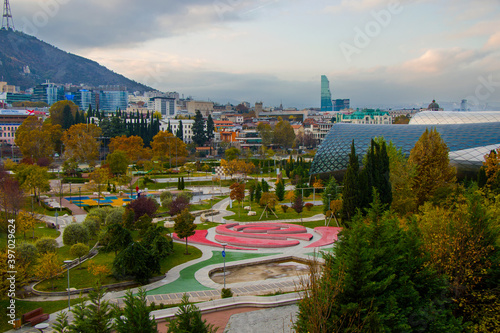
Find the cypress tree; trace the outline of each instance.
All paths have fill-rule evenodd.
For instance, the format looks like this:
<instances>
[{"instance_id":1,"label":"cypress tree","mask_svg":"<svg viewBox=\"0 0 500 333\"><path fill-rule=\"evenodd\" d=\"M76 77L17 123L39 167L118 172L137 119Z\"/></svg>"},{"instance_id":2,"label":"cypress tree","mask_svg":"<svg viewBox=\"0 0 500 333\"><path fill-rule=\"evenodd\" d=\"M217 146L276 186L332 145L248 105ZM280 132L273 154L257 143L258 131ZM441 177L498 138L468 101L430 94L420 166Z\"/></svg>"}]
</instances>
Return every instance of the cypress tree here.
<instances>
[{"instance_id":1,"label":"cypress tree","mask_svg":"<svg viewBox=\"0 0 500 333\"><path fill-rule=\"evenodd\" d=\"M183 127L182 120L179 120L179 126L177 131L176 132L176 136L181 140L183 140Z\"/></svg>"},{"instance_id":2,"label":"cypress tree","mask_svg":"<svg viewBox=\"0 0 500 333\"><path fill-rule=\"evenodd\" d=\"M284 199L285 192L285 188L284 181L282 180L280 180L276 186L276 196L277 196L279 201L283 201Z\"/></svg>"},{"instance_id":3,"label":"cypress tree","mask_svg":"<svg viewBox=\"0 0 500 333\"><path fill-rule=\"evenodd\" d=\"M196 112L194 123L192 128L193 134L193 142L198 146L203 146L207 140L205 129L204 121L200 111L198 109Z\"/></svg>"},{"instance_id":4,"label":"cypress tree","mask_svg":"<svg viewBox=\"0 0 500 333\"><path fill-rule=\"evenodd\" d=\"M178 185L177 183L178 190L182 190L181 182L181 178L179 176L178 181Z\"/></svg>"},{"instance_id":5,"label":"cypress tree","mask_svg":"<svg viewBox=\"0 0 500 333\"><path fill-rule=\"evenodd\" d=\"M344 225L353 218L356 213L356 210L359 205L359 163L358 158L355 151L354 141L353 139L351 147L351 152L349 155L349 164L346 173L344 177L344 185L342 193L343 195L343 199L341 215Z\"/></svg>"},{"instance_id":6,"label":"cypress tree","mask_svg":"<svg viewBox=\"0 0 500 333\"><path fill-rule=\"evenodd\" d=\"M184 177L182 177L181 184L182 189L181 187L181 189L184 190L185 188L185 184Z\"/></svg>"},{"instance_id":7,"label":"cypress tree","mask_svg":"<svg viewBox=\"0 0 500 333\"><path fill-rule=\"evenodd\" d=\"M255 199L257 200L255 200L258 204L260 201L260 199L262 195L262 188L259 182L257 182L257 184L255 192Z\"/></svg>"},{"instance_id":8,"label":"cypress tree","mask_svg":"<svg viewBox=\"0 0 500 333\"><path fill-rule=\"evenodd\" d=\"M209 114L207 119L207 123L206 136L208 140L209 141L213 139L214 137L214 130L215 130L214 126L214 122L210 114Z\"/></svg>"}]
</instances>

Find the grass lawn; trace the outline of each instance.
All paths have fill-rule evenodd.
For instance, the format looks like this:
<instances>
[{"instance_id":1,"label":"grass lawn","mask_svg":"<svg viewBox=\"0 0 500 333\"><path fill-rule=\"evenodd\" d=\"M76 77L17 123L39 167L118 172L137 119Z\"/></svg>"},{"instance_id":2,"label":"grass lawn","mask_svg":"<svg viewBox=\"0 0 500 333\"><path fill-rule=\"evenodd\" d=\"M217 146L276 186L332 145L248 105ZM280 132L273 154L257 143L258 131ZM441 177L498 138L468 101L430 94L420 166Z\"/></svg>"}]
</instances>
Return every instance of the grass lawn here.
<instances>
[{"instance_id":1,"label":"grass lawn","mask_svg":"<svg viewBox=\"0 0 500 333\"><path fill-rule=\"evenodd\" d=\"M216 227L220 225L220 223L213 222L204 222L206 223L197 224L196 227L197 230L207 230L213 227Z\"/></svg>"},{"instance_id":2,"label":"grass lawn","mask_svg":"<svg viewBox=\"0 0 500 333\"><path fill-rule=\"evenodd\" d=\"M264 213L261 221L268 220L297 219L309 217L319 214L323 212L323 206L314 206L309 212L305 207L300 215L296 213L290 206L285 214L282 209L278 203L276 206L275 212L278 218L276 218L273 214L269 212L267 219ZM226 220L232 220L242 222L246 222L259 221L260 216L264 209L255 203L251 204L252 211L256 211L256 216L247 216L248 211L244 210L238 202L233 202L233 208L228 208L226 209L235 213L235 215L229 216ZM249 201L244 201L242 206L244 207L249 205ZM239 208L241 211L241 217L238 217Z\"/></svg>"},{"instance_id":3,"label":"grass lawn","mask_svg":"<svg viewBox=\"0 0 500 333\"><path fill-rule=\"evenodd\" d=\"M16 300L16 317L20 319L23 314L36 309L42 307L45 313L53 313L60 310L67 308L68 304L67 300L57 301L50 301L38 302L30 301ZM4 320L5 317L0 322L0 332L5 332L14 328L7 322L11 318ZM5 309L9 304L9 300L0 300L0 308ZM80 301L77 299L72 299L71 302L72 305L76 304ZM5 316L3 313L2 316Z\"/></svg>"},{"instance_id":4,"label":"grass lawn","mask_svg":"<svg viewBox=\"0 0 500 333\"><path fill-rule=\"evenodd\" d=\"M35 239L33 239L33 230L26 231L26 235L20 232L16 232L16 243L27 242L33 242L42 237L57 238L61 232L57 230L52 228L47 228L44 223L37 223L34 229ZM2 232L0 235L0 249L6 249L7 243L7 234Z\"/></svg>"},{"instance_id":5,"label":"grass lawn","mask_svg":"<svg viewBox=\"0 0 500 333\"><path fill-rule=\"evenodd\" d=\"M184 255L185 251L185 244L174 243L174 253L163 259L160 264L161 268L161 273L154 276L162 275L172 268L191 260L199 258L202 254L200 250L192 246L188 246L190 255ZM70 284L72 288L80 289L84 288L93 287L96 279L87 269L89 265L89 260L79 266L70 270ZM42 291L65 291L67 287L67 275L64 273L57 277L42 282L35 287ZM112 264L115 257L114 252L105 253L101 252L91 260L98 265L104 265L110 270L112 270ZM66 259L73 259L69 254L69 247L65 246L59 249L58 257L62 259L61 262ZM111 276L106 276L102 282L103 285L121 282ZM52 290L52 282L54 288Z\"/></svg>"}]
</instances>

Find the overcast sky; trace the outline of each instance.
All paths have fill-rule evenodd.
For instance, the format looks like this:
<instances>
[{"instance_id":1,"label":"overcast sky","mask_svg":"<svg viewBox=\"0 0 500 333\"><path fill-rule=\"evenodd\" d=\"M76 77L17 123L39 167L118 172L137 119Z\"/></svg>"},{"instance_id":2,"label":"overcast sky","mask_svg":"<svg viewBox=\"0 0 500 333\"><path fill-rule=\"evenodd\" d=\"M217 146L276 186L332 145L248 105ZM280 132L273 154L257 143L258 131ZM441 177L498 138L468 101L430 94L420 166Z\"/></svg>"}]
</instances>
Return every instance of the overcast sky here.
<instances>
[{"instance_id":1,"label":"overcast sky","mask_svg":"<svg viewBox=\"0 0 500 333\"><path fill-rule=\"evenodd\" d=\"M358 0L325 1L320 0L93 0L10 0L15 27L69 52L95 60L114 71L163 91L173 91L202 100L225 101L263 101L265 106L280 105L302 107L320 107L320 75L328 75L333 98L350 98L353 107L428 103L434 98L439 102L459 102L464 98L476 103L493 105L500 101L500 0L416 0L412 1Z\"/></svg>"}]
</instances>

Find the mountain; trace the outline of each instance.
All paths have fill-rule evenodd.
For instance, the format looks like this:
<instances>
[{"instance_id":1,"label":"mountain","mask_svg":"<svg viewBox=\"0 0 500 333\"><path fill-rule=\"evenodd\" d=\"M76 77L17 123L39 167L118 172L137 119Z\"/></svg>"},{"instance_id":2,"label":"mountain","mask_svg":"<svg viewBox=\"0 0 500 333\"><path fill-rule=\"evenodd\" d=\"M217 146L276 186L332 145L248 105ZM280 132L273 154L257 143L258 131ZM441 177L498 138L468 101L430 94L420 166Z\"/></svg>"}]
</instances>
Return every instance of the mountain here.
<instances>
[{"instance_id":1,"label":"mountain","mask_svg":"<svg viewBox=\"0 0 500 333\"><path fill-rule=\"evenodd\" d=\"M118 85L125 86L129 92L155 90L147 86L131 80L110 70L94 61L63 51L32 36L16 31L1 29L0 34L0 80L12 85L19 86L24 90L48 81L56 83L71 83L76 85L83 84L91 86L108 85ZM29 68L29 72L25 69Z\"/></svg>"}]
</instances>

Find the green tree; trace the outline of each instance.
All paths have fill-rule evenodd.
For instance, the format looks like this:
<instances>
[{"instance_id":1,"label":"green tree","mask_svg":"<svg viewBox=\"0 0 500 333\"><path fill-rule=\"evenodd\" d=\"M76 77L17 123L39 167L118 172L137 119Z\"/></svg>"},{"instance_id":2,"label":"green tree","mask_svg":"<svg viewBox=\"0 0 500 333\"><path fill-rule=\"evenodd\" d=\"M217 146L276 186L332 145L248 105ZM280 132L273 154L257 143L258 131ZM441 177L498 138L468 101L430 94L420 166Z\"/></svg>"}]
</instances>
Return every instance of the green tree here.
<instances>
[{"instance_id":1,"label":"green tree","mask_svg":"<svg viewBox=\"0 0 500 333\"><path fill-rule=\"evenodd\" d=\"M39 251L38 250L34 244L25 242L17 245L16 248L17 260L27 265L33 265L36 261L39 255Z\"/></svg>"},{"instance_id":2,"label":"green tree","mask_svg":"<svg viewBox=\"0 0 500 333\"><path fill-rule=\"evenodd\" d=\"M260 122L259 122L257 126L257 129L259 133L259 135L262 140L263 147L264 146L269 146L273 141L273 135L274 133L272 128L268 123Z\"/></svg>"},{"instance_id":3,"label":"green tree","mask_svg":"<svg viewBox=\"0 0 500 333\"><path fill-rule=\"evenodd\" d=\"M107 155L106 161L109 167L112 174L115 175L126 174L129 162L129 161L125 152L120 150L116 150L112 153Z\"/></svg>"},{"instance_id":4,"label":"green tree","mask_svg":"<svg viewBox=\"0 0 500 333\"><path fill-rule=\"evenodd\" d=\"M280 120L276 125L274 129L273 141L276 145L280 146L285 150L291 147L295 140L295 133L292 127L289 122L285 120Z\"/></svg>"},{"instance_id":5,"label":"green tree","mask_svg":"<svg viewBox=\"0 0 500 333\"><path fill-rule=\"evenodd\" d=\"M355 152L354 139L351 146L351 152L349 155L349 163L344 178L344 186L342 192L343 203L342 207L341 216L344 225L353 218L356 212L357 207L359 207L359 195L360 191L359 186L359 164L358 157Z\"/></svg>"},{"instance_id":6,"label":"green tree","mask_svg":"<svg viewBox=\"0 0 500 333\"><path fill-rule=\"evenodd\" d=\"M203 117L200 111L196 109L196 112L193 126L192 127L193 136L192 138L194 143L198 146L203 146L207 140L205 129L205 125Z\"/></svg>"},{"instance_id":7,"label":"green tree","mask_svg":"<svg viewBox=\"0 0 500 333\"><path fill-rule=\"evenodd\" d=\"M209 113L207 120L207 125L206 134L208 141L211 141L214 137L214 130L215 132L214 122L211 115Z\"/></svg>"},{"instance_id":8,"label":"green tree","mask_svg":"<svg viewBox=\"0 0 500 333\"><path fill-rule=\"evenodd\" d=\"M176 132L176 137L180 139L181 140L183 140L183 127L182 120L179 120L179 126L177 131Z\"/></svg>"},{"instance_id":9,"label":"green tree","mask_svg":"<svg viewBox=\"0 0 500 333\"><path fill-rule=\"evenodd\" d=\"M64 230L63 235L63 241L64 245L70 246L79 243L88 243L89 239L89 233L87 229L82 224L76 223L72 223L67 226Z\"/></svg>"},{"instance_id":10,"label":"green tree","mask_svg":"<svg viewBox=\"0 0 500 333\"><path fill-rule=\"evenodd\" d=\"M44 254L49 253L56 252L58 247L57 241L55 239L48 237L42 237L36 241L35 245L37 249L40 254Z\"/></svg>"},{"instance_id":11,"label":"green tree","mask_svg":"<svg viewBox=\"0 0 500 333\"><path fill-rule=\"evenodd\" d=\"M68 110L70 117L72 123L78 109L77 105L71 101L63 100L65 101L59 101L51 105L49 110L50 116L51 121L53 125L59 125L65 129L70 127L65 128L64 125L67 121L66 117L68 117Z\"/></svg>"},{"instance_id":12,"label":"green tree","mask_svg":"<svg viewBox=\"0 0 500 333\"><path fill-rule=\"evenodd\" d=\"M155 273L161 273L160 264L160 258L156 257L144 246L139 242L132 242L116 256L113 262L113 269L116 275L120 277L133 276L137 283L146 284L153 275Z\"/></svg>"},{"instance_id":13,"label":"green tree","mask_svg":"<svg viewBox=\"0 0 500 333\"><path fill-rule=\"evenodd\" d=\"M329 180L327 184L322 197L323 203L323 213L326 213L330 208L330 202L334 200L337 200L339 195L339 190L338 185L336 179L332 176Z\"/></svg>"},{"instance_id":14,"label":"green tree","mask_svg":"<svg viewBox=\"0 0 500 333\"><path fill-rule=\"evenodd\" d=\"M269 192L270 187L268 183L268 182L263 179L261 181L261 185L262 191L263 193L268 192Z\"/></svg>"},{"instance_id":15,"label":"green tree","mask_svg":"<svg viewBox=\"0 0 500 333\"><path fill-rule=\"evenodd\" d=\"M90 180L93 181L94 187L97 190L98 194L98 207L100 207L100 203L101 195L103 188L110 178L109 169L105 167L99 167L94 170L89 176Z\"/></svg>"},{"instance_id":16,"label":"green tree","mask_svg":"<svg viewBox=\"0 0 500 333\"><path fill-rule=\"evenodd\" d=\"M189 297L185 293L182 298L181 304L175 318L170 320L168 323L168 333L213 333L217 332L218 328L212 325L207 323L206 320L202 320L201 311L194 305L189 303Z\"/></svg>"},{"instance_id":17,"label":"green tree","mask_svg":"<svg viewBox=\"0 0 500 333\"><path fill-rule=\"evenodd\" d=\"M113 317L114 311L108 300L104 300L105 290L99 286L98 286L90 291L88 302L85 298L72 307L73 318L68 327L68 333L75 333L83 332L87 333L108 333L112 332L113 326Z\"/></svg>"},{"instance_id":18,"label":"green tree","mask_svg":"<svg viewBox=\"0 0 500 333\"><path fill-rule=\"evenodd\" d=\"M260 202L260 201L262 194L262 188L260 182L257 182L256 188L255 191L255 200L256 202Z\"/></svg>"},{"instance_id":19,"label":"green tree","mask_svg":"<svg viewBox=\"0 0 500 333\"><path fill-rule=\"evenodd\" d=\"M416 165L416 172L413 184L413 190L416 193L418 206L422 204L433 196L435 192L438 188L447 187L455 183L456 179L456 169L449 164L449 149L435 128L427 130L421 136L410 153L409 162Z\"/></svg>"},{"instance_id":20,"label":"green tree","mask_svg":"<svg viewBox=\"0 0 500 333\"><path fill-rule=\"evenodd\" d=\"M336 294L327 309L326 331L331 332L403 332L461 332L463 328L459 320L455 319L452 314L450 301L445 295L447 285L444 279L428 266L428 258L420 243L418 229L413 221L406 229L399 226L399 220L387 214L381 215L383 209L376 193L366 221L359 213L352 221L351 228L343 231L343 240L336 245L334 253L325 255L327 269L316 287L320 289L319 294L328 294L329 290L336 289ZM317 306L313 303L306 301L299 304L299 318L297 322L297 332L307 332L310 322L317 322L311 316L317 315L303 306Z\"/></svg>"},{"instance_id":21,"label":"green tree","mask_svg":"<svg viewBox=\"0 0 500 333\"><path fill-rule=\"evenodd\" d=\"M121 224L114 224L107 227L105 231L101 234L99 239L99 243L103 245L106 251L114 251L116 255L117 252L122 250L126 248L130 244L134 241L129 230L122 227Z\"/></svg>"},{"instance_id":22,"label":"green tree","mask_svg":"<svg viewBox=\"0 0 500 333\"><path fill-rule=\"evenodd\" d=\"M125 306L123 311L118 311L115 316L115 328L118 333L157 333L157 324L154 317L150 317L149 307L147 305L147 294L145 289L140 288L135 296L130 289L125 294L124 302Z\"/></svg>"},{"instance_id":23,"label":"green tree","mask_svg":"<svg viewBox=\"0 0 500 333\"><path fill-rule=\"evenodd\" d=\"M19 182L19 185L28 192L32 193L38 198L42 191L46 191L50 190L49 177L48 169L46 168L35 165L30 165L20 164L16 169L16 177Z\"/></svg>"},{"instance_id":24,"label":"green tree","mask_svg":"<svg viewBox=\"0 0 500 333\"><path fill-rule=\"evenodd\" d=\"M277 196L279 201L283 201L284 200L285 192L285 185L283 180L280 180L276 186L276 196Z\"/></svg>"},{"instance_id":25,"label":"green tree","mask_svg":"<svg viewBox=\"0 0 500 333\"><path fill-rule=\"evenodd\" d=\"M85 244L81 243L77 243L77 244L72 245L70 249L70 254L73 256L78 258L80 262L80 258L84 256L89 253L89 246L88 246Z\"/></svg>"},{"instance_id":26,"label":"green tree","mask_svg":"<svg viewBox=\"0 0 500 333\"><path fill-rule=\"evenodd\" d=\"M168 232L166 228L162 226L154 225L149 228L143 235L143 242L148 245L150 252L156 257L162 259L166 257L173 252L173 242L171 238L164 235Z\"/></svg>"},{"instance_id":27,"label":"green tree","mask_svg":"<svg viewBox=\"0 0 500 333\"><path fill-rule=\"evenodd\" d=\"M227 160L229 161L233 160L238 159L241 153L241 152L238 148L234 147L232 147L227 149L226 148L225 155Z\"/></svg>"},{"instance_id":28,"label":"green tree","mask_svg":"<svg viewBox=\"0 0 500 333\"><path fill-rule=\"evenodd\" d=\"M188 237L189 237L195 234L196 225L194 223L195 217L189 212L187 208L176 216L174 220L175 221L174 228L175 232L180 239L185 238L186 246L186 255L189 255L188 250Z\"/></svg>"},{"instance_id":29,"label":"green tree","mask_svg":"<svg viewBox=\"0 0 500 333\"><path fill-rule=\"evenodd\" d=\"M63 116L62 123L62 129L65 130L69 129L73 124L75 124L74 116L73 116L70 105L66 105L63 107L62 118ZM75 117L78 112L76 110Z\"/></svg>"}]
</instances>

